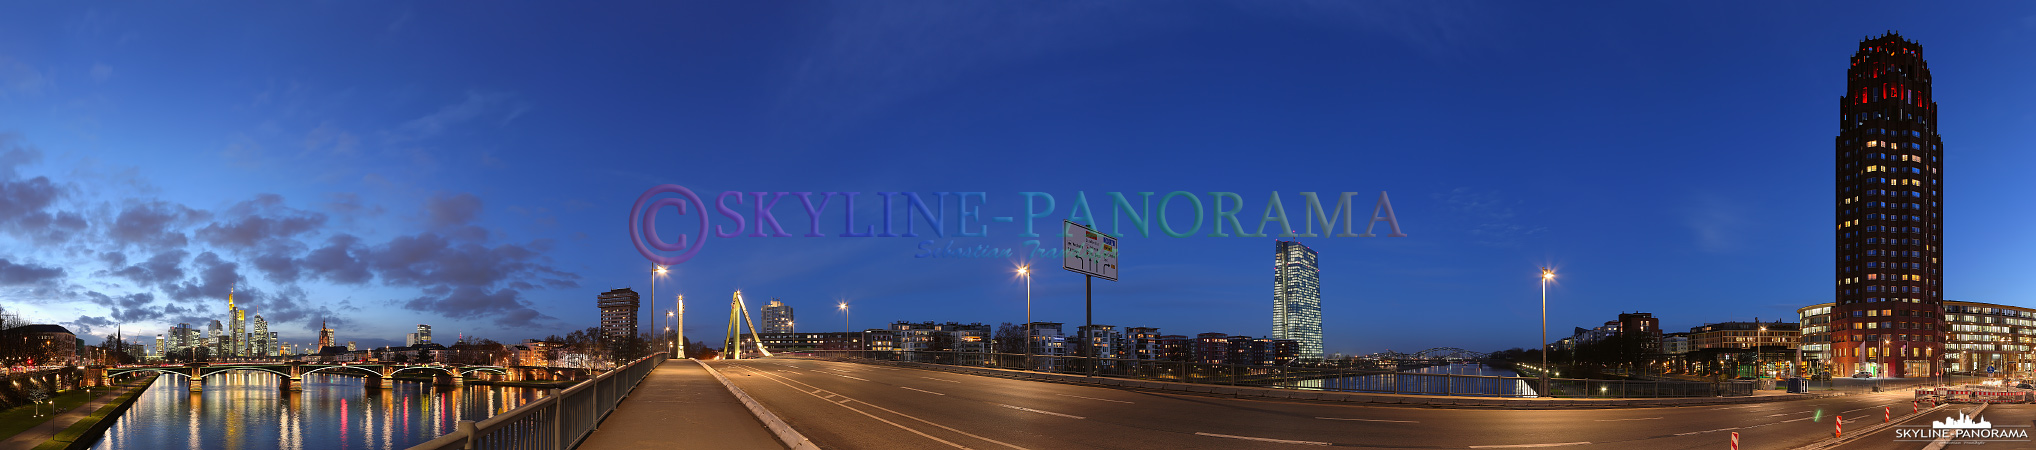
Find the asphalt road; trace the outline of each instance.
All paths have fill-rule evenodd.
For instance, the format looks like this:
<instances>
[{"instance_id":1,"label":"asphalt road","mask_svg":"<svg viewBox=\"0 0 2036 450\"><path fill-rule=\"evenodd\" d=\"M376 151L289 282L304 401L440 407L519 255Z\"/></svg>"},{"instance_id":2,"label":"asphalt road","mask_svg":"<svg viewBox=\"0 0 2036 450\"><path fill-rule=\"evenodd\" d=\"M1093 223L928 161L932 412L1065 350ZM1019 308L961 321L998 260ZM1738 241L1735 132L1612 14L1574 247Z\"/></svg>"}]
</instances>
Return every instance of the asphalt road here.
<instances>
[{"instance_id":1,"label":"asphalt road","mask_svg":"<svg viewBox=\"0 0 2036 450\"><path fill-rule=\"evenodd\" d=\"M1177 448L1183 449L1290 448L1320 445L1363 448L1444 448L1725 449L1733 432L1738 432L1744 449L1793 448L1831 437L1833 415L1853 416L1848 424L1879 421L1883 407L1909 409L1908 392L1732 406L1574 410L1498 410L1383 407L1222 398L1004 379L907 368L803 359L713 361L733 382L825 449L966 448L1060 449L1121 448L1126 449Z\"/></svg>"},{"instance_id":2,"label":"asphalt road","mask_svg":"<svg viewBox=\"0 0 2036 450\"><path fill-rule=\"evenodd\" d=\"M1905 438L1897 431L1903 427L1920 430L1930 429L1933 421L1941 421L1956 417L1961 410L1970 413L1978 410L1978 416L1991 423L1997 428L2018 427L2024 430L2036 431L2036 405L2008 404L1996 404L1979 411L1976 405L1956 405L1918 416L1870 434L1864 435L1837 448L1844 450L1911 450L1927 448L1931 442L1911 437ZM1972 441L1962 444L1947 443L1943 448L1950 449L1978 449L1991 450L2036 448L2036 441L1991 440L1987 441Z\"/></svg>"}]
</instances>

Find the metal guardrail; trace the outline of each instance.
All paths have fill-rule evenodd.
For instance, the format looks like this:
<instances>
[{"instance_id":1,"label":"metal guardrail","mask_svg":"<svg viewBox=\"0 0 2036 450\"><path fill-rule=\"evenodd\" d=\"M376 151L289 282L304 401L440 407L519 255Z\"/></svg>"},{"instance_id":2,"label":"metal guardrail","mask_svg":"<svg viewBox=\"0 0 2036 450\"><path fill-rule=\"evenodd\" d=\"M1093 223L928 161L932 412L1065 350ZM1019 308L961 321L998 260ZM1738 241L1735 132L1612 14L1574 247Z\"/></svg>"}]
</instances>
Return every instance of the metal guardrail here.
<instances>
[{"instance_id":1,"label":"metal guardrail","mask_svg":"<svg viewBox=\"0 0 2036 450\"><path fill-rule=\"evenodd\" d=\"M563 390L481 421L462 420L453 432L424 443L413 446L408 450L475 449L562 450L574 448L594 431L595 426L618 406L621 401L653 370L668 358L666 353L657 353Z\"/></svg>"},{"instance_id":2,"label":"metal guardrail","mask_svg":"<svg viewBox=\"0 0 2036 450\"><path fill-rule=\"evenodd\" d=\"M1173 361L945 351L920 351L849 350L797 352L824 357L912 362L945 365L994 368L1174 382L1348 392L1418 395L1545 398L1641 398L1751 396L1756 388L1751 381L1698 382L1686 381L1612 380L1550 378L1548 392L1539 392L1540 378L1401 372L1328 367L1239 365Z\"/></svg>"}]
</instances>

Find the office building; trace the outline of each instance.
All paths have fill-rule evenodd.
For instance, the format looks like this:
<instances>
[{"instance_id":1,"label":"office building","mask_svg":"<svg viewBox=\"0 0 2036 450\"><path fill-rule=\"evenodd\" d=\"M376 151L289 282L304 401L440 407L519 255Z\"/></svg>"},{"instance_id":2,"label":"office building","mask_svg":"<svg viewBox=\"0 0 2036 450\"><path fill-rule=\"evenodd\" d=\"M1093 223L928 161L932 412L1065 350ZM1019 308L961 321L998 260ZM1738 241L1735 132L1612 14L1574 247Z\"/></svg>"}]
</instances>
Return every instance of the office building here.
<instances>
[{"instance_id":1,"label":"office building","mask_svg":"<svg viewBox=\"0 0 2036 450\"><path fill-rule=\"evenodd\" d=\"M1936 366L1947 373L1984 376L1988 375L2025 377L2035 373L2036 351L2036 308L1976 302L1946 300L1941 315L1945 325L1927 340L1917 339L1904 340L1883 338L1870 344L1868 351L1861 353L1899 359L1905 350L1902 346L1928 342L1940 343L1943 349ZM1803 359L1814 368L1837 359L1837 354L1848 349L1849 345L1832 345L1837 330L1830 326L1835 303L1822 303L1798 309L1804 331ZM1855 366L1834 366L1830 371L1837 377L1859 372L1881 373L1893 368L1891 364L1868 357L1863 361L1864 368L1849 372Z\"/></svg>"},{"instance_id":2,"label":"office building","mask_svg":"<svg viewBox=\"0 0 2036 450\"><path fill-rule=\"evenodd\" d=\"M1836 284L1836 300L1830 312L1829 362L1835 374L1879 370L1896 377L1929 376L1941 370L1943 314L1942 285L1942 149L1930 76L1920 45L1892 33L1862 41L1847 70L1847 89L1840 98L1840 128L1836 140Z\"/></svg>"},{"instance_id":3,"label":"office building","mask_svg":"<svg viewBox=\"0 0 2036 450\"><path fill-rule=\"evenodd\" d=\"M249 336L250 344L250 353L244 356L258 357L276 356L272 334L268 328L268 324L263 316L258 314L251 320L253 331Z\"/></svg>"},{"instance_id":4,"label":"office building","mask_svg":"<svg viewBox=\"0 0 2036 450\"><path fill-rule=\"evenodd\" d=\"M626 338L637 334L638 326L639 294L628 288L621 288L602 293L597 298L597 305L600 310L600 327L604 335L611 339Z\"/></svg>"},{"instance_id":5,"label":"office building","mask_svg":"<svg viewBox=\"0 0 2036 450\"><path fill-rule=\"evenodd\" d=\"M1274 320L1271 338L1280 339L1291 339L1300 343L1300 355L1302 359L1317 360L1322 359L1322 317L1321 313L1320 272L1317 252L1298 242L1290 241L1275 241Z\"/></svg>"},{"instance_id":6,"label":"office building","mask_svg":"<svg viewBox=\"0 0 2036 450\"><path fill-rule=\"evenodd\" d=\"M1798 323L1784 321L1762 322L1756 321L1750 322L1728 322L1709 324L1692 327L1689 331L1691 350L1720 349L1762 350L1772 352L1785 350L1793 354L1800 344L1800 329Z\"/></svg>"},{"instance_id":7,"label":"office building","mask_svg":"<svg viewBox=\"0 0 2036 450\"><path fill-rule=\"evenodd\" d=\"M2036 344L2036 308L2020 307L1977 302L1945 301L1943 343L1943 369L1953 372L1975 375L1999 375L2015 377L2025 377L2032 373L2032 360L2036 358L2031 352ZM1900 354L1898 350L1890 349L1890 354Z\"/></svg>"},{"instance_id":8,"label":"office building","mask_svg":"<svg viewBox=\"0 0 2036 450\"><path fill-rule=\"evenodd\" d=\"M762 333L794 333L794 312L792 307L783 303L774 297L769 303L762 308L761 321Z\"/></svg>"}]
</instances>

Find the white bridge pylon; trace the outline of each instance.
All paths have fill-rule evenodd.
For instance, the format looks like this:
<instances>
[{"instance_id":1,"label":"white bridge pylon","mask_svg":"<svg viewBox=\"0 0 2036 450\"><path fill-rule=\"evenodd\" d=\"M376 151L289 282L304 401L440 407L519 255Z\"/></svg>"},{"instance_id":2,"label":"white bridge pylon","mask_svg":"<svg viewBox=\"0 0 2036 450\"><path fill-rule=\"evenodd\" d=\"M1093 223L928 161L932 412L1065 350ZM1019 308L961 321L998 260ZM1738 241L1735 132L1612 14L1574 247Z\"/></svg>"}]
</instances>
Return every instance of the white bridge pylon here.
<instances>
[{"instance_id":1,"label":"white bridge pylon","mask_svg":"<svg viewBox=\"0 0 2036 450\"><path fill-rule=\"evenodd\" d=\"M723 359L741 359L743 351L741 344L741 332L745 324L748 329L751 340L755 345L755 353L763 357L773 356L762 344L754 323L748 313L740 291L738 290L732 295L729 324L723 348L724 352Z\"/></svg>"}]
</instances>

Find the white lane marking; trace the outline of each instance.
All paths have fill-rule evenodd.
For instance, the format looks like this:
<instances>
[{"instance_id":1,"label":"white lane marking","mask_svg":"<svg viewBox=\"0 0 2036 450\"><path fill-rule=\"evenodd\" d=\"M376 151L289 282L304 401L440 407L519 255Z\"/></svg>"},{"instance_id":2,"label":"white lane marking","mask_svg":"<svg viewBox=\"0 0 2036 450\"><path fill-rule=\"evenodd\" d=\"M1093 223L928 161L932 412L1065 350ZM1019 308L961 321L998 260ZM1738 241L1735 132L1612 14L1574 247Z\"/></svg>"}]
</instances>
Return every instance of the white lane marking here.
<instances>
[{"instance_id":1,"label":"white lane marking","mask_svg":"<svg viewBox=\"0 0 2036 450\"><path fill-rule=\"evenodd\" d=\"M919 389L914 388L910 387L905 387L901 386L901 388L915 391L937 395L946 395L941 393Z\"/></svg>"},{"instance_id":2,"label":"white lane marking","mask_svg":"<svg viewBox=\"0 0 2036 450\"><path fill-rule=\"evenodd\" d=\"M959 381L951 380L929 377L921 376L921 378L938 381L948 382L953 383L962 383Z\"/></svg>"},{"instance_id":3,"label":"white lane marking","mask_svg":"<svg viewBox=\"0 0 2036 450\"><path fill-rule=\"evenodd\" d=\"M1085 417L1040 410L1005 404L997 404L1000 406L1012 409L1029 412L1044 414L1063 417L1077 419L1086 419Z\"/></svg>"},{"instance_id":4,"label":"white lane marking","mask_svg":"<svg viewBox=\"0 0 2036 450\"><path fill-rule=\"evenodd\" d=\"M847 375L835 374L834 375L846 378L854 379L864 381L871 381L869 380Z\"/></svg>"},{"instance_id":5,"label":"white lane marking","mask_svg":"<svg viewBox=\"0 0 2036 450\"><path fill-rule=\"evenodd\" d=\"M1377 422L1400 423L1419 423L1418 421L1404 420L1365 419L1361 418L1346 418L1324 417L1316 417L1316 419L1331 420L1356 421Z\"/></svg>"},{"instance_id":6,"label":"white lane marking","mask_svg":"<svg viewBox=\"0 0 2036 450\"><path fill-rule=\"evenodd\" d=\"M1849 413L1854 411L1858 411L1876 408L1892 407L1894 404L1887 404L1885 405L1874 405L1866 407L1840 412L1839 414Z\"/></svg>"},{"instance_id":7,"label":"white lane marking","mask_svg":"<svg viewBox=\"0 0 2036 450\"><path fill-rule=\"evenodd\" d=\"M1029 450L1022 447L959 430L913 416L905 414L866 402L856 401L870 407L902 417L908 418L956 433L992 443L1020 450ZM965 449L969 448L937 438L923 432L878 417L870 413L845 404L853 399L843 396L844 401L836 404L850 410L930 439L958 448ZM766 374L766 378L799 391L790 383L796 383L819 391L823 390L809 384L774 374Z\"/></svg>"},{"instance_id":8,"label":"white lane marking","mask_svg":"<svg viewBox=\"0 0 2036 450\"><path fill-rule=\"evenodd\" d=\"M1650 420L1656 420L1664 418L1662 417L1651 417L1649 418L1636 418L1614 419L1599 419L1595 421L1627 421Z\"/></svg>"},{"instance_id":9,"label":"white lane marking","mask_svg":"<svg viewBox=\"0 0 2036 450\"><path fill-rule=\"evenodd\" d=\"M1480 446L1471 446L1468 448L1521 448L1550 447L1576 445L1587 445L1591 442L1571 442L1569 443L1555 443L1533 444L1490 445Z\"/></svg>"},{"instance_id":10,"label":"white lane marking","mask_svg":"<svg viewBox=\"0 0 2036 450\"><path fill-rule=\"evenodd\" d=\"M1246 440L1277 443L1305 445L1324 446L1331 445L1327 442L1287 440L1257 437L1240 436L1200 432L1194 433L1203 436L1217 437Z\"/></svg>"},{"instance_id":11,"label":"white lane marking","mask_svg":"<svg viewBox=\"0 0 2036 450\"><path fill-rule=\"evenodd\" d=\"M1081 396L1068 394L1056 394L1058 395L1077 398L1102 401L1132 404L1136 402L1118 400L1098 398Z\"/></svg>"},{"instance_id":12,"label":"white lane marking","mask_svg":"<svg viewBox=\"0 0 2036 450\"><path fill-rule=\"evenodd\" d=\"M1727 428L1711 430L1704 431L1700 431L1681 433L1676 434L1676 436L1692 435L1696 434L1716 432L1723 431L1727 431L1740 429L1738 426L1733 428Z\"/></svg>"}]
</instances>

